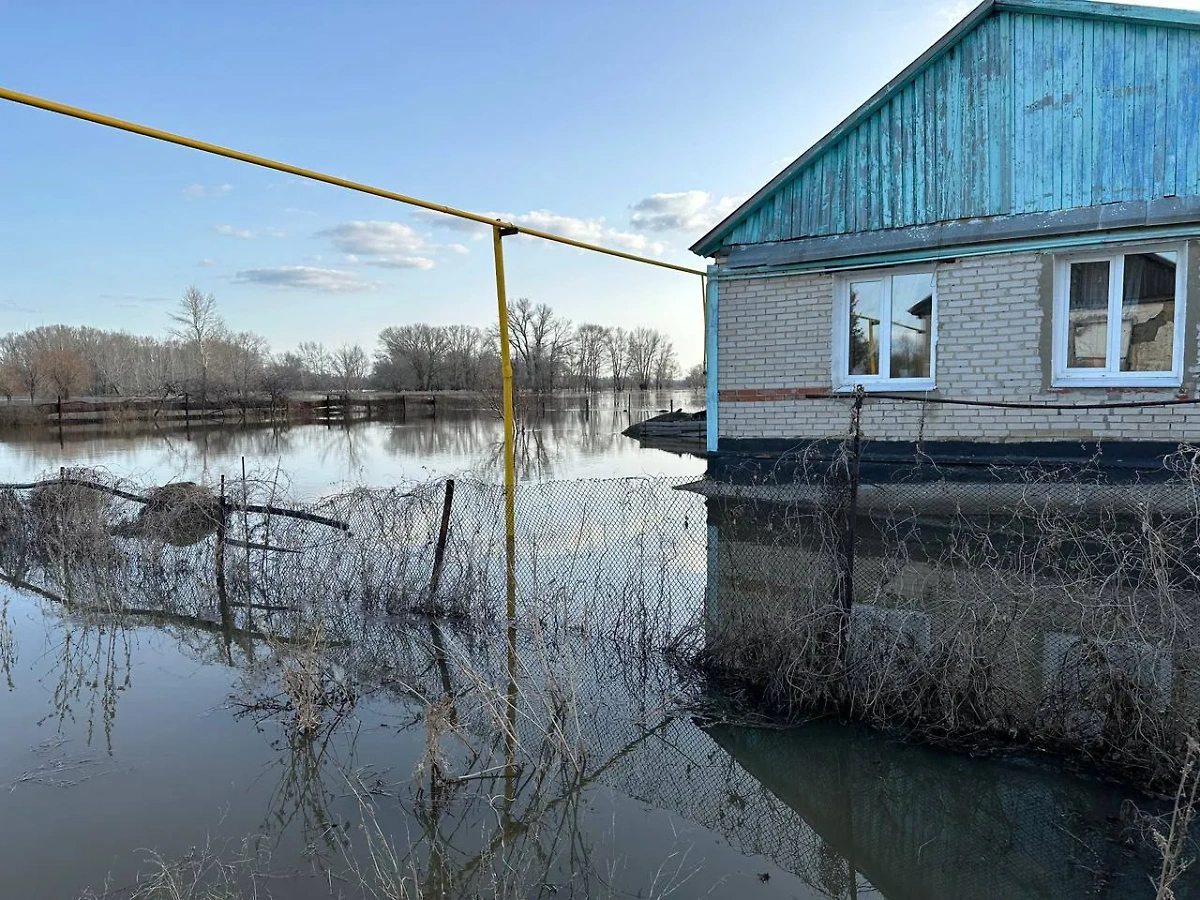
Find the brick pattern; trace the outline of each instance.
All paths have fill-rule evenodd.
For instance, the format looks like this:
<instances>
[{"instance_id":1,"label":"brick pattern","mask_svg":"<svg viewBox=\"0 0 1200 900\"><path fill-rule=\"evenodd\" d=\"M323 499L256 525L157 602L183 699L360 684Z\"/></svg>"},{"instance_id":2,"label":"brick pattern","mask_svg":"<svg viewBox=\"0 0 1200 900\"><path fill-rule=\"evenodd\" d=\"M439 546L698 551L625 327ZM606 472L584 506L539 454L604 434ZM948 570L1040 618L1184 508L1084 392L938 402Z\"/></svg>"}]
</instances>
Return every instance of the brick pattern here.
<instances>
[{"instance_id":1,"label":"brick pattern","mask_svg":"<svg viewBox=\"0 0 1200 900\"><path fill-rule=\"evenodd\" d=\"M748 402L783 400L812 399L814 395L820 395L828 392L828 388L815 386L814 387L730 389L719 391L719 401Z\"/></svg>"},{"instance_id":2,"label":"brick pattern","mask_svg":"<svg viewBox=\"0 0 1200 900\"><path fill-rule=\"evenodd\" d=\"M804 273L752 279L721 279L718 342L719 431L722 438L822 438L846 435L850 422L850 399L805 399L831 388L833 276ZM1189 358L1183 388L1124 390L1097 388L1050 389L1040 347L1049 339L1041 298L1050 288L1040 282L1051 275L1041 253L1025 252L968 258L939 266L936 389L929 395L951 398L1063 404L1165 399L1195 396L1200 366ZM1128 439L1200 441L1200 406L1102 411L990 409L874 399L868 395L863 414L864 436L881 439L1010 441ZM1189 327L1196 330L1200 315L1200 298L1190 298ZM1189 255L1196 266L1200 252Z\"/></svg>"}]
</instances>

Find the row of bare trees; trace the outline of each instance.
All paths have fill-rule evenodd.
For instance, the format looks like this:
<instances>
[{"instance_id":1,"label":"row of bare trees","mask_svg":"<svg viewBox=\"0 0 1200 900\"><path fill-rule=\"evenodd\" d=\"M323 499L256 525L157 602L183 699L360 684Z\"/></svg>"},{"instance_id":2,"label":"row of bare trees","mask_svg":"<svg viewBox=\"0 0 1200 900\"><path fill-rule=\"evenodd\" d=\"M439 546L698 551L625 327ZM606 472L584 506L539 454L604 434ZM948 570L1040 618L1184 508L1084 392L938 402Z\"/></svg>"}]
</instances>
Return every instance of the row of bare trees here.
<instances>
[{"instance_id":1,"label":"row of bare trees","mask_svg":"<svg viewBox=\"0 0 1200 900\"><path fill-rule=\"evenodd\" d=\"M251 332L229 330L219 313L214 296L189 287L170 316L170 329L165 339L85 327L50 325L0 337L0 392L11 401L14 397L67 399L78 396L136 397L190 394L200 399L221 398L298 390L353 390L365 386L370 373L370 360L362 347L351 345L328 351L320 344L302 344L297 351L273 358L266 338Z\"/></svg>"},{"instance_id":2,"label":"row of bare trees","mask_svg":"<svg viewBox=\"0 0 1200 900\"><path fill-rule=\"evenodd\" d=\"M263 336L229 329L220 314L214 296L188 287L171 316L166 338L147 337L92 328L52 325L0 337L0 393L9 398L69 398L77 396L168 396L189 393L203 400L305 391L351 391L369 386L401 390L487 390L499 383L499 330L460 325L413 324L384 328L373 360L360 345L348 344L332 349L311 341L274 356ZM521 389L538 392L566 389L587 391L662 388L674 384L681 373L671 338L653 328L613 328L591 323L575 325L548 306L521 298L509 306L509 335L515 379ZM702 378L702 369L695 366L686 381L694 387Z\"/></svg>"},{"instance_id":3,"label":"row of bare trees","mask_svg":"<svg viewBox=\"0 0 1200 900\"><path fill-rule=\"evenodd\" d=\"M546 304L535 304L523 297L508 306L509 336L515 379L520 388L541 392L568 389L587 391L661 388L672 385L679 377L678 357L670 337L654 329L642 327L629 330L590 323L575 325ZM494 386L498 379L498 332L463 325L443 326L416 324L387 328L382 332L373 377L378 385L398 389L481 389Z\"/></svg>"}]
</instances>

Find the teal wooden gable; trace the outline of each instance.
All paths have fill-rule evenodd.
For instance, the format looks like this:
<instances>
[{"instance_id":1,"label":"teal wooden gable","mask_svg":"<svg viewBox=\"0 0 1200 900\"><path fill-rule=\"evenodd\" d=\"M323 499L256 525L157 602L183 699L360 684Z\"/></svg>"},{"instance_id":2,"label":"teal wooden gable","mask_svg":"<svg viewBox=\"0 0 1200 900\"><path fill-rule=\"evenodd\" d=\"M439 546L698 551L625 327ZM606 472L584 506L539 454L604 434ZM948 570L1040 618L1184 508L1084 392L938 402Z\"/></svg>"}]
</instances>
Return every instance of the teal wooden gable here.
<instances>
[{"instance_id":1,"label":"teal wooden gable","mask_svg":"<svg viewBox=\"0 0 1200 900\"><path fill-rule=\"evenodd\" d=\"M987 0L928 52L691 248L706 257L725 247L852 234L964 220L1052 212L1124 202L1200 196L1200 13L1067 0Z\"/></svg>"}]
</instances>

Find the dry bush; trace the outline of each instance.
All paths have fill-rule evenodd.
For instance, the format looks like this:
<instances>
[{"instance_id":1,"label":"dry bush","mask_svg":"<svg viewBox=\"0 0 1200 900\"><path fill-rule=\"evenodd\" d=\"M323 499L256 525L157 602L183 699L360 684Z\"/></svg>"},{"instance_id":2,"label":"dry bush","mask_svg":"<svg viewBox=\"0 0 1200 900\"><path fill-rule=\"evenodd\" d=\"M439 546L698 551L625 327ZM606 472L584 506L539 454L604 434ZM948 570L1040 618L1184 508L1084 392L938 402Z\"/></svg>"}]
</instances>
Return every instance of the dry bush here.
<instances>
[{"instance_id":1,"label":"dry bush","mask_svg":"<svg viewBox=\"0 0 1200 900\"><path fill-rule=\"evenodd\" d=\"M1200 484L1192 452L1183 449L1172 462L1168 483L1112 485L1095 473L1035 468L998 470L983 484L957 484L942 478L864 485L859 489L857 517L850 518L844 466L838 461L800 460L800 483L752 486L720 503L716 611L705 618L703 647L693 660L724 687L793 717L832 713L956 743L1016 742L1051 747L1109 766L1145 783L1162 783L1183 761L1189 724L1200 711L1200 697L1191 692L1200 652L1200 568L1196 546L1200 528Z\"/></svg>"},{"instance_id":2,"label":"dry bush","mask_svg":"<svg viewBox=\"0 0 1200 900\"><path fill-rule=\"evenodd\" d=\"M1194 860L1184 857L1185 849L1191 840L1190 829L1196 815L1197 794L1200 790L1200 745L1194 739L1188 738L1185 758L1176 791L1168 828L1165 833L1157 828L1151 831L1152 842L1162 855L1162 866L1156 884L1156 900L1176 900L1174 886Z\"/></svg>"}]
</instances>

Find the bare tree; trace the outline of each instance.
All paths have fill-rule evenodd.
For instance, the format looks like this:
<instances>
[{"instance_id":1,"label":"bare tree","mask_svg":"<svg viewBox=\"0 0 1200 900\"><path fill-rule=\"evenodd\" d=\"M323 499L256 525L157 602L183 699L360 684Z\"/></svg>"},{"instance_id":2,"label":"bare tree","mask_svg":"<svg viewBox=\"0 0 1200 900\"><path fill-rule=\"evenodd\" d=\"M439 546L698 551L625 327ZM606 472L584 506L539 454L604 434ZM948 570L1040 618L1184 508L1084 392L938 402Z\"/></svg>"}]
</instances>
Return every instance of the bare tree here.
<instances>
[{"instance_id":1,"label":"bare tree","mask_svg":"<svg viewBox=\"0 0 1200 900\"><path fill-rule=\"evenodd\" d=\"M649 389L653 382L655 365L663 338L661 334L656 330L645 327L639 327L630 332L628 342L629 366L631 375L640 390Z\"/></svg>"},{"instance_id":2,"label":"bare tree","mask_svg":"<svg viewBox=\"0 0 1200 900\"><path fill-rule=\"evenodd\" d=\"M576 372L580 388L587 392L593 392L599 389L605 356L607 331L603 326L585 323L577 327L575 335L575 356Z\"/></svg>"},{"instance_id":3,"label":"bare tree","mask_svg":"<svg viewBox=\"0 0 1200 900\"><path fill-rule=\"evenodd\" d=\"M38 370L44 374L45 380L57 398L66 399L88 388L91 383L91 369L82 352L71 347L49 347L38 351Z\"/></svg>"},{"instance_id":4,"label":"bare tree","mask_svg":"<svg viewBox=\"0 0 1200 900\"><path fill-rule=\"evenodd\" d=\"M331 355L321 342L307 341L299 344L295 352L300 361L301 381L301 388L307 390L319 390L329 387L333 379L333 363Z\"/></svg>"},{"instance_id":5,"label":"bare tree","mask_svg":"<svg viewBox=\"0 0 1200 900\"><path fill-rule=\"evenodd\" d=\"M462 325L456 325L445 328L447 343L447 355L445 373L445 387L457 390L479 388L482 378L482 370L486 340L483 331L477 327Z\"/></svg>"},{"instance_id":6,"label":"bare tree","mask_svg":"<svg viewBox=\"0 0 1200 900\"><path fill-rule=\"evenodd\" d=\"M450 341L445 329L423 324L388 327L380 333L381 362L386 363L397 387L403 384L407 376L411 376L412 382L417 390L431 390L440 384L442 374L445 367Z\"/></svg>"},{"instance_id":7,"label":"bare tree","mask_svg":"<svg viewBox=\"0 0 1200 900\"><path fill-rule=\"evenodd\" d=\"M363 385L371 361L361 347L348 346L332 353L320 342L308 341L273 359L265 338L250 332L229 333L217 312L215 298L190 287L171 316L172 325L169 338L142 336L87 327L50 325L0 337L0 395L29 397L89 394L100 396L167 396L187 390L210 397L221 392L246 396L265 389L275 397L289 390L325 390ZM649 346L656 352L647 371L631 370L631 335L622 329L587 323L575 328L548 305L522 298L511 306L510 337L518 385L532 392L547 392L566 385L594 392L608 376L617 390L625 389L630 375L649 384L670 382L678 370L663 353L670 340L647 328L634 331L639 367ZM427 390L477 390L494 387L497 373L498 333L466 325L436 326L415 323L383 330L371 375L380 386Z\"/></svg>"},{"instance_id":8,"label":"bare tree","mask_svg":"<svg viewBox=\"0 0 1200 900\"><path fill-rule=\"evenodd\" d=\"M0 343L0 368L3 372L6 394L27 393L31 402L35 399L37 391L42 382L42 374L38 350L29 334L9 334Z\"/></svg>"},{"instance_id":9,"label":"bare tree","mask_svg":"<svg viewBox=\"0 0 1200 900\"><path fill-rule=\"evenodd\" d=\"M262 378L265 365L269 355L269 348L265 338L251 332L239 332L213 343L210 354L211 358L225 374L225 378L236 394L245 398L262 387Z\"/></svg>"},{"instance_id":10,"label":"bare tree","mask_svg":"<svg viewBox=\"0 0 1200 900\"><path fill-rule=\"evenodd\" d=\"M654 389L662 389L671 385L678 375L678 359L672 342L664 335L660 335L659 345L653 363Z\"/></svg>"},{"instance_id":11,"label":"bare tree","mask_svg":"<svg viewBox=\"0 0 1200 900\"><path fill-rule=\"evenodd\" d=\"M535 391L544 392L552 391L568 360L573 347L573 336L570 320L559 317L548 304L533 305L528 298L520 298L508 308L510 341L516 354L521 384Z\"/></svg>"},{"instance_id":12,"label":"bare tree","mask_svg":"<svg viewBox=\"0 0 1200 900\"><path fill-rule=\"evenodd\" d=\"M605 346L608 364L614 391L620 391L625 389L625 383L629 369L629 336L623 328L617 327L607 329L605 336Z\"/></svg>"},{"instance_id":13,"label":"bare tree","mask_svg":"<svg viewBox=\"0 0 1200 900\"><path fill-rule=\"evenodd\" d=\"M216 309L216 298L211 294L205 294L194 286L189 286L185 291L175 312L170 317L177 327L171 329L171 334L192 348L196 355L200 369L200 394L202 398L207 396L209 365L212 344L226 329Z\"/></svg>"},{"instance_id":14,"label":"bare tree","mask_svg":"<svg viewBox=\"0 0 1200 900\"><path fill-rule=\"evenodd\" d=\"M366 378L369 370L369 361L366 353L360 345L344 344L333 353L333 363L334 373L342 390L348 392L361 388L363 382Z\"/></svg>"},{"instance_id":15,"label":"bare tree","mask_svg":"<svg viewBox=\"0 0 1200 900\"><path fill-rule=\"evenodd\" d=\"M692 389L700 389L705 387L706 383L706 371L705 366L701 363L697 363L690 368L685 377L684 382L686 387Z\"/></svg>"}]
</instances>

